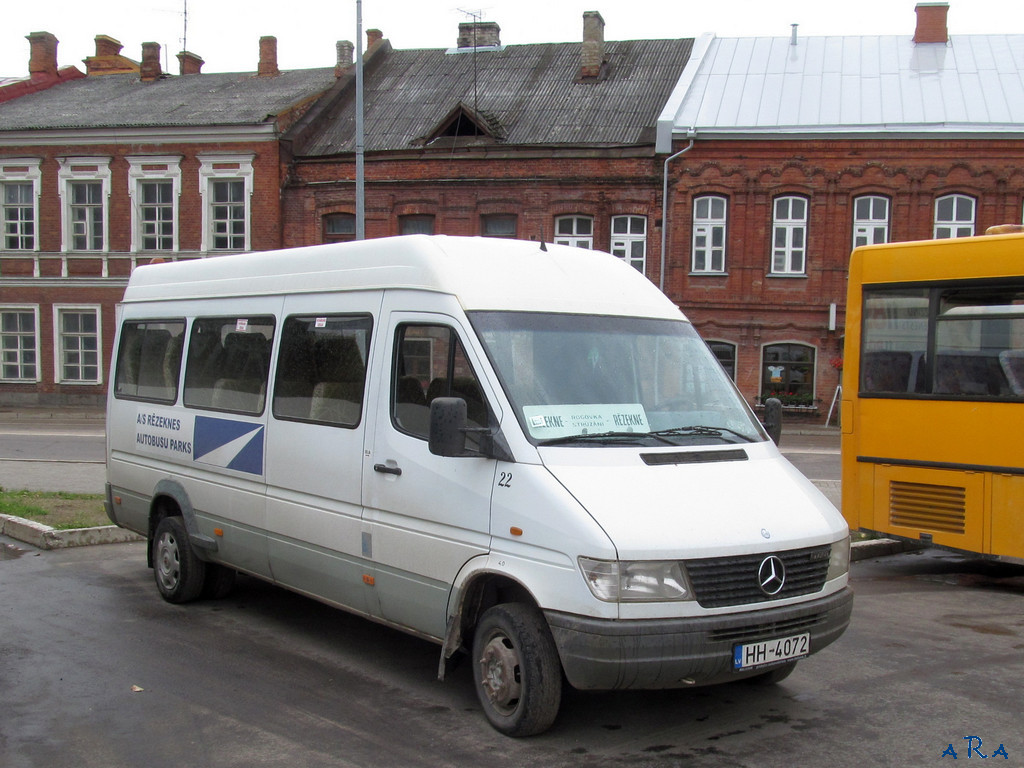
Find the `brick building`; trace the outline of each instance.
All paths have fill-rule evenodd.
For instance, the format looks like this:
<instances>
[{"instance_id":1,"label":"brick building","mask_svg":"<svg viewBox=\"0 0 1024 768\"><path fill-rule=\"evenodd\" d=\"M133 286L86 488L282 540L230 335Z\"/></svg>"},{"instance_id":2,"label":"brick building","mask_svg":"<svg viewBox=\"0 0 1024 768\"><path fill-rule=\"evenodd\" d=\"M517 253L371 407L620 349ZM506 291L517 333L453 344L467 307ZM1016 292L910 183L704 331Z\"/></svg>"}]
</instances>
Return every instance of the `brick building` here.
<instances>
[{"instance_id":1,"label":"brick building","mask_svg":"<svg viewBox=\"0 0 1024 768\"><path fill-rule=\"evenodd\" d=\"M255 73L203 74L201 58L189 52L179 53L180 75L171 76L161 71L159 45L145 43L139 63L121 55L119 42L103 35L96 38L96 55L85 60L86 75L75 78L56 66L57 39L47 33L31 34L31 85L7 82L0 96L0 404L93 404L103 402L114 329L114 308L135 265L156 258L195 258L235 251L277 248L282 244L280 209L280 136L335 80L335 67L280 73L274 38L261 39L259 65Z\"/></svg>"},{"instance_id":2,"label":"brick building","mask_svg":"<svg viewBox=\"0 0 1024 768\"><path fill-rule=\"evenodd\" d=\"M949 35L946 3L920 3L905 36L800 38L795 27L790 38L700 38L682 84L659 122L659 150L669 161L665 292L683 307L752 403L775 394L795 413L827 414L839 384L848 262L851 249L859 244L982 234L991 225L1022 222L1024 181L1024 35Z\"/></svg>"},{"instance_id":3,"label":"brick building","mask_svg":"<svg viewBox=\"0 0 1024 768\"><path fill-rule=\"evenodd\" d=\"M505 237L564 242L613 252L657 280L656 240L660 225L660 161L655 155L655 123L690 57L693 39L605 41L604 21L598 12L584 13L581 42L520 45L503 45L495 22L461 23L454 48L395 51L379 32L371 31L364 63L365 181L365 225L367 238L420 232ZM352 70L283 137L287 174L283 214L286 246L355 238L355 90Z\"/></svg>"}]
</instances>

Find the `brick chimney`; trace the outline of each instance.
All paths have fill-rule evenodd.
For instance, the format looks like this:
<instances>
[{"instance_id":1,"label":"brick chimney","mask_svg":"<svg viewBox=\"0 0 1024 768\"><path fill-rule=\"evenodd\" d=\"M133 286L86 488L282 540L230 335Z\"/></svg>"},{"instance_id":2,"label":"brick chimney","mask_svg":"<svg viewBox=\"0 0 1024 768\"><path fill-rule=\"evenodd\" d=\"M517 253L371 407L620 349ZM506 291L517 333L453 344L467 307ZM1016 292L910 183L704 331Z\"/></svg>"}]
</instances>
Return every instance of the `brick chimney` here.
<instances>
[{"instance_id":1,"label":"brick chimney","mask_svg":"<svg viewBox=\"0 0 1024 768\"><path fill-rule=\"evenodd\" d=\"M260 54L259 58L258 73L259 76L276 76L280 74L277 61L277 38L273 36L262 36L259 41L259 50Z\"/></svg>"},{"instance_id":2,"label":"brick chimney","mask_svg":"<svg viewBox=\"0 0 1024 768\"><path fill-rule=\"evenodd\" d=\"M477 21L459 23L459 33L457 41L457 48L463 49L467 48L500 47L500 26L495 22L488 22Z\"/></svg>"},{"instance_id":3,"label":"brick chimney","mask_svg":"<svg viewBox=\"0 0 1024 768\"><path fill-rule=\"evenodd\" d=\"M142 44L142 60L140 66L140 79L144 82L151 82L163 76L160 61L160 57L161 47L159 43L153 42L146 42Z\"/></svg>"},{"instance_id":4,"label":"brick chimney","mask_svg":"<svg viewBox=\"0 0 1024 768\"><path fill-rule=\"evenodd\" d=\"M30 41L30 52L29 71L31 79L36 79L48 77L56 77L58 72L57 59L57 50L58 40L54 35L48 32L34 32L25 37Z\"/></svg>"},{"instance_id":5,"label":"brick chimney","mask_svg":"<svg viewBox=\"0 0 1024 768\"><path fill-rule=\"evenodd\" d=\"M336 56L335 77L339 78L353 66L354 43L346 40L344 41L337 41L336 46Z\"/></svg>"},{"instance_id":6,"label":"brick chimney","mask_svg":"<svg viewBox=\"0 0 1024 768\"><path fill-rule=\"evenodd\" d=\"M179 63L179 71L180 75L192 75L201 73L201 68L205 62L201 57L196 54L186 51L181 51L177 56Z\"/></svg>"},{"instance_id":7,"label":"brick chimney","mask_svg":"<svg viewBox=\"0 0 1024 768\"><path fill-rule=\"evenodd\" d=\"M96 54L84 59L87 75L91 77L95 76L112 74L140 73L140 64L121 55L122 46L120 41L106 35L97 35L95 38Z\"/></svg>"},{"instance_id":8,"label":"brick chimney","mask_svg":"<svg viewBox=\"0 0 1024 768\"><path fill-rule=\"evenodd\" d=\"M917 22L913 42L918 43L948 43L948 37L947 18L949 7L946 2L924 2L919 4L914 8L917 15Z\"/></svg>"},{"instance_id":9,"label":"brick chimney","mask_svg":"<svg viewBox=\"0 0 1024 768\"><path fill-rule=\"evenodd\" d=\"M580 79L596 79L600 77L602 66L604 62L604 33L605 23L600 13L596 11L588 11L583 14L583 39L581 51Z\"/></svg>"},{"instance_id":10,"label":"brick chimney","mask_svg":"<svg viewBox=\"0 0 1024 768\"><path fill-rule=\"evenodd\" d=\"M382 31L378 29L369 29L367 32L367 51L382 41L383 37Z\"/></svg>"}]
</instances>

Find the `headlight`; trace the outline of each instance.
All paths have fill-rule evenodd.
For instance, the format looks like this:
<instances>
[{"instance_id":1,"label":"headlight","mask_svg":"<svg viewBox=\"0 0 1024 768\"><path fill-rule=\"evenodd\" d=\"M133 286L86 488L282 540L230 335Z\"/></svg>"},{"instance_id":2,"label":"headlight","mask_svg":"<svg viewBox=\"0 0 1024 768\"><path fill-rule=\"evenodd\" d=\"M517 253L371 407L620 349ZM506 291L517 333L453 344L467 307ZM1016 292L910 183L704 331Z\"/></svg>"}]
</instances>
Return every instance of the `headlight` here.
<instances>
[{"instance_id":1,"label":"headlight","mask_svg":"<svg viewBox=\"0 0 1024 768\"><path fill-rule=\"evenodd\" d=\"M848 573L850 564L851 548L851 540L849 534L845 538L833 543L831 547L831 552L828 570L825 580L830 580L838 578Z\"/></svg>"},{"instance_id":2,"label":"headlight","mask_svg":"<svg viewBox=\"0 0 1024 768\"><path fill-rule=\"evenodd\" d=\"M579 563L584 577L593 594L600 600L608 602L644 602L693 600L692 590L679 561L605 561L579 557Z\"/></svg>"}]
</instances>

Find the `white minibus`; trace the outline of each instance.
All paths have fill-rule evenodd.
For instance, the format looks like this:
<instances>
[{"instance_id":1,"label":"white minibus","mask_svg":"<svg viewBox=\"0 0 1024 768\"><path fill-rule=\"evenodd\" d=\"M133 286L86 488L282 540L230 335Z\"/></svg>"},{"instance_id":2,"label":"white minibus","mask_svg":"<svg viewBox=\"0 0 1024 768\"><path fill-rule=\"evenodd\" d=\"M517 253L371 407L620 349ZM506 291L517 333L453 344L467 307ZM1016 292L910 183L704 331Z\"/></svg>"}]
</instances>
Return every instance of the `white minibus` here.
<instances>
[{"instance_id":1,"label":"white minibus","mask_svg":"<svg viewBox=\"0 0 1024 768\"><path fill-rule=\"evenodd\" d=\"M107 510L114 523L146 536L158 591L171 603L224 596L240 571L440 644L439 677L454 660L468 655L481 708L495 729L516 737L543 732L557 717L564 682L588 690L684 688L750 678L776 682L840 636L851 618L849 529L832 504L783 457L691 323L645 276L610 254L537 242L419 235L147 265L134 270L119 309L107 412Z\"/></svg>"}]
</instances>

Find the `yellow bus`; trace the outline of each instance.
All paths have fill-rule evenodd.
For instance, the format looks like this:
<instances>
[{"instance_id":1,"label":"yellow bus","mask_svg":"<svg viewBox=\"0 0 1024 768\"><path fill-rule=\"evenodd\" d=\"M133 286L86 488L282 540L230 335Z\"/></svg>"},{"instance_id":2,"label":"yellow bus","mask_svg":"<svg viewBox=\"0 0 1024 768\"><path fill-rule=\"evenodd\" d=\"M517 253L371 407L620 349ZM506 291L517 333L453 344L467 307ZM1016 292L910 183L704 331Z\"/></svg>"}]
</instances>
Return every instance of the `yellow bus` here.
<instances>
[{"instance_id":1,"label":"yellow bus","mask_svg":"<svg viewBox=\"0 0 1024 768\"><path fill-rule=\"evenodd\" d=\"M842 454L842 511L851 528L1024 564L1024 233L1021 227L992 227L985 236L857 247L852 254L849 277L841 408Z\"/></svg>"}]
</instances>

